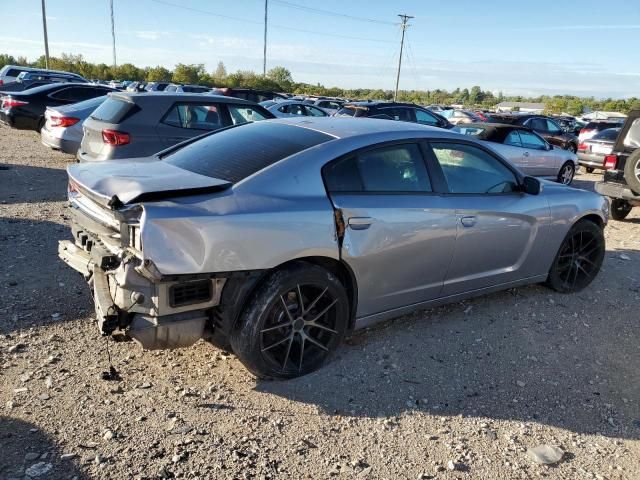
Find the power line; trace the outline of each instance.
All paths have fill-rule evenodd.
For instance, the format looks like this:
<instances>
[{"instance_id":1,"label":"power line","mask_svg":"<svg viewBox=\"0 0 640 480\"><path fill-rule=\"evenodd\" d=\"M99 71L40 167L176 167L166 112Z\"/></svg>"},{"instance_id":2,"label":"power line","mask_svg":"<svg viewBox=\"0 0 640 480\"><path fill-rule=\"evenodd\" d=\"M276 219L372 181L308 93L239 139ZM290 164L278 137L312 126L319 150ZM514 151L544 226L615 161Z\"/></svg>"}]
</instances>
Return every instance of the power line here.
<instances>
[{"instance_id":1,"label":"power line","mask_svg":"<svg viewBox=\"0 0 640 480\"><path fill-rule=\"evenodd\" d=\"M229 16L187 6L173 3L162 0L151 0L152 2L163 5L182 9L229 20L262 26L264 22L251 20L243 18ZM345 39L375 42L380 43L394 43L389 41L378 39L360 37L322 32L275 24L269 24L270 28L274 28L311 34Z\"/></svg>"},{"instance_id":2,"label":"power line","mask_svg":"<svg viewBox=\"0 0 640 480\"><path fill-rule=\"evenodd\" d=\"M283 0L272 0L272 2L279 5L312 13L323 15L346 18L353 20L386 25L396 25L395 23L391 22L346 14L333 11L315 8L306 6Z\"/></svg>"},{"instance_id":3,"label":"power line","mask_svg":"<svg viewBox=\"0 0 640 480\"><path fill-rule=\"evenodd\" d=\"M408 27L408 20L415 17L404 14L397 15L402 19L401 27L402 31L402 36L400 48L400 52L398 66L396 82L394 97L394 101L396 101L398 92L399 83L400 75L402 60L403 48L404 44L405 32Z\"/></svg>"}]
</instances>

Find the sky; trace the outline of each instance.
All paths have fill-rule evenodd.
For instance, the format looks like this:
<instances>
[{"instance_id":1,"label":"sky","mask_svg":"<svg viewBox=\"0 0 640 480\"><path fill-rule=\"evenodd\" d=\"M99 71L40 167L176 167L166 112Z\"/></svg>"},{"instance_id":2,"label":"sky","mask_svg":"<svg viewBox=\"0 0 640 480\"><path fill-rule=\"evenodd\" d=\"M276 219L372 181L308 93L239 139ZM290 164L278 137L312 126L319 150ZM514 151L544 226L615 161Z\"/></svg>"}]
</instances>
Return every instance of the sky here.
<instances>
[{"instance_id":1,"label":"sky","mask_svg":"<svg viewBox=\"0 0 640 480\"><path fill-rule=\"evenodd\" d=\"M414 15L406 32L400 88L420 90L470 88L474 85L507 95L571 94L598 98L640 96L640 5L637 0L395 0L269 0L267 68L279 65L289 68L295 81L347 88L394 88L401 37L398 14ZM222 60L228 70L262 70L265 0L114 0L117 63L129 62L141 67L161 65L171 69L178 63L203 63L209 72ZM50 55L65 53L82 54L87 61L112 63L111 27L108 0L46 0ZM44 53L40 0L0 0L0 17L4 22L0 35L0 52L34 59Z\"/></svg>"}]
</instances>

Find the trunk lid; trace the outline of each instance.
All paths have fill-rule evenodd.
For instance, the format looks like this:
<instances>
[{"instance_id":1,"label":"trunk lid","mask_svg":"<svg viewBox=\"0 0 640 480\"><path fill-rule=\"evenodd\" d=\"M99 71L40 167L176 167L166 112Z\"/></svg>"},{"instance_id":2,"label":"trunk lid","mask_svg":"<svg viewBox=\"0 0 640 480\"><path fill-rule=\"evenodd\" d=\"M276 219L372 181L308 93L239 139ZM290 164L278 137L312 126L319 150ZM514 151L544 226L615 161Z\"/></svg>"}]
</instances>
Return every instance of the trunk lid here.
<instances>
[{"instance_id":1,"label":"trunk lid","mask_svg":"<svg viewBox=\"0 0 640 480\"><path fill-rule=\"evenodd\" d=\"M176 197L218 192L231 187L232 183L227 181L209 177L188 171L159 160L154 157L144 159L90 164L81 163L70 165L67 170L69 177L69 194L79 191L101 205L116 210L126 205L146 201L156 201Z\"/></svg>"}]
</instances>

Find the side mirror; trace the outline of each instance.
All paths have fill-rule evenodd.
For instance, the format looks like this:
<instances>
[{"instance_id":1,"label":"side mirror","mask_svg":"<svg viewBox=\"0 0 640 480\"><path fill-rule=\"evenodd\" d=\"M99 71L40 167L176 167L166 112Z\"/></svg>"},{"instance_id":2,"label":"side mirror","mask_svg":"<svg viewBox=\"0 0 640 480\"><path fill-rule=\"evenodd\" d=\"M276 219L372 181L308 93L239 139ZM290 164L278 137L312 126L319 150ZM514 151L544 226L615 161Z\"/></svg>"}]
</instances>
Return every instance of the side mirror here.
<instances>
[{"instance_id":1,"label":"side mirror","mask_svg":"<svg viewBox=\"0 0 640 480\"><path fill-rule=\"evenodd\" d=\"M522 185L522 189L524 193L531 195L538 195L542 190L542 185L538 179L533 177L528 176L523 179Z\"/></svg>"}]
</instances>

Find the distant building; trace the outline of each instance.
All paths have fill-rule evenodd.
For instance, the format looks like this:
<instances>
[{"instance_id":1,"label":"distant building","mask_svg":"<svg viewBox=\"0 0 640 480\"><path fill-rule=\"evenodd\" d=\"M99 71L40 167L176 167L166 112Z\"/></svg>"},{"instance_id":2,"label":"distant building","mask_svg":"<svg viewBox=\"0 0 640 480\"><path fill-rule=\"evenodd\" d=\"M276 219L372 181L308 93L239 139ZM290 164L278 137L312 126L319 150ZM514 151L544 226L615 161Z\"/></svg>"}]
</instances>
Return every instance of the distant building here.
<instances>
[{"instance_id":1,"label":"distant building","mask_svg":"<svg viewBox=\"0 0 640 480\"><path fill-rule=\"evenodd\" d=\"M545 109L545 103L513 102L502 102L496 105L496 112L505 112L518 111L528 113L533 113L538 114L542 113Z\"/></svg>"},{"instance_id":2,"label":"distant building","mask_svg":"<svg viewBox=\"0 0 640 480\"><path fill-rule=\"evenodd\" d=\"M589 113L582 116L583 120L591 121L596 120L603 120L622 119L627 117L627 115L618 112L600 111L593 111Z\"/></svg>"}]
</instances>

